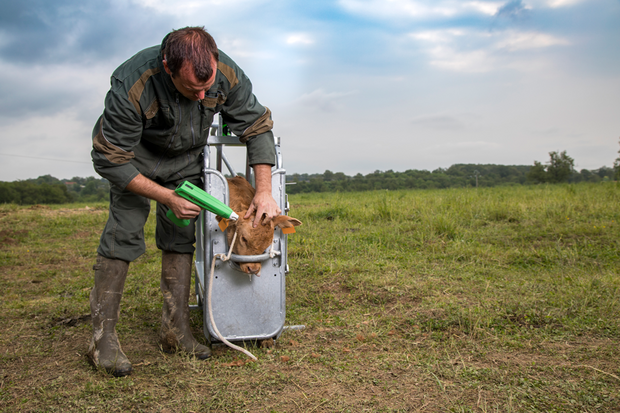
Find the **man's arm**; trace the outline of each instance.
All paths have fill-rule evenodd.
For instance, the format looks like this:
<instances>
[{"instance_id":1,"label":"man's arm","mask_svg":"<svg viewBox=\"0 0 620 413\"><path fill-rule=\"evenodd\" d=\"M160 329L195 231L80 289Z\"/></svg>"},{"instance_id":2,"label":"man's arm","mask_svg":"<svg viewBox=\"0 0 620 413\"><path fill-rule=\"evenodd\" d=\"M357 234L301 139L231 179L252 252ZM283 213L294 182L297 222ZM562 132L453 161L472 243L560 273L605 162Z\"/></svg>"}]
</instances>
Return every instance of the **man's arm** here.
<instances>
[{"instance_id":1,"label":"man's arm","mask_svg":"<svg viewBox=\"0 0 620 413\"><path fill-rule=\"evenodd\" d=\"M139 174L125 187L132 192L150 199L152 199L169 207L178 218L183 219L190 219L199 215L201 208L179 196L172 190L159 185L141 174Z\"/></svg>"},{"instance_id":2,"label":"man's arm","mask_svg":"<svg viewBox=\"0 0 620 413\"><path fill-rule=\"evenodd\" d=\"M257 214L253 223L254 227L258 226L264 214L265 217L263 223L267 223L282 212L272 196L271 187L271 168L275 163L276 154L272 130L273 124L270 110L260 104L253 93L251 82L242 70L224 53L220 51L220 59L218 63L218 68L225 76L224 86L229 85L226 101L220 111L224 121L241 142L247 144L248 161L254 169L256 181L256 191L255 196L244 218L248 219L253 212Z\"/></svg>"},{"instance_id":3,"label":"man's arm","mask_svg":"<svg viewBox=\"0 0 620 413\"><path fill-rule=\"evenodd\" d=\"M263 215L266 215L263 223L267 223L282 212L281 210L272 196L272 187L271 182L272 178L271 173L271 165L267 164L257 164L253 166L255 176L256 188L256 192L251 204L244 218L244 219L248 219L255 210L256 212L256 216L252 227L257 227L260 222Z\"/></svg>"}]
</instances>

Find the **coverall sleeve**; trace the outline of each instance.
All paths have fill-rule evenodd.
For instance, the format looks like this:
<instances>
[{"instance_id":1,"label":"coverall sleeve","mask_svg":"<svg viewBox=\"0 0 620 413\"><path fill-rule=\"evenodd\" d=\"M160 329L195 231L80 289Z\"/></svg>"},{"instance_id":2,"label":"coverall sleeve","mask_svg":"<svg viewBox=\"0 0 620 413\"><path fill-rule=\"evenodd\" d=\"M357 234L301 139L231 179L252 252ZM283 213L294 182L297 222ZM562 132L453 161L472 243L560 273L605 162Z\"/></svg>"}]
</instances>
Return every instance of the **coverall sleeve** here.
<instances>
[{"instance_id":1,"label":"coverall sleeve","mask_svg":"<svg viewBox=\"0 0 620 413\"><path fill-rule=\"evenodd\" d=\"M241 142L246 143L249 163L250 165L263 164L275 165L275 153L274 137L272 131L273 123L270 110L260 104L253 93L251 81L239 67L234 66L236 84L231 84L231 89L221 111L224 120L234 134L240 138Z\"/></svg>"},{"instance_id":2,"label":"coverall sleeve","mask_svg":"<svg viewBox=\"0 0 620 413\"><path fill-rule=\"evenodd\" d=\"M104 112L95 125L93 132L93 149L91 154L95 171L119 188L124 189L139 173L136 167L130 163L134 156L133 148L140 142L143 126L141 118L135 107L127 98L124 92L113 87L106 96Z\"/></svg>"}]
</instances>

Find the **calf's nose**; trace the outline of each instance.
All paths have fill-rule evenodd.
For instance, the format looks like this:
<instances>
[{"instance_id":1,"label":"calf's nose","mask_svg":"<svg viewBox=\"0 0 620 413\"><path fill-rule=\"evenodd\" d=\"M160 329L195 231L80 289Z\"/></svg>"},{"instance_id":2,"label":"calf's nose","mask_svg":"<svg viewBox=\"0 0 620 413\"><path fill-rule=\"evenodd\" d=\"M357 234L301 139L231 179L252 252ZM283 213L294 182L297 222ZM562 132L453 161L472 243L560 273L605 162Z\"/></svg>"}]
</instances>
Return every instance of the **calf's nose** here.
<instances>
[{"instance_id":1,"label":"calf's nose","mask_svg":"<svg viewBox=\"0 0 620 413\"><path fill-rule=\"evenodd\" d=\"M258 276L260 276L261 264L259 263L247 263L243 265L242 264L242 268L246 273L251 274Z\"/></svg>"}]
</instances>

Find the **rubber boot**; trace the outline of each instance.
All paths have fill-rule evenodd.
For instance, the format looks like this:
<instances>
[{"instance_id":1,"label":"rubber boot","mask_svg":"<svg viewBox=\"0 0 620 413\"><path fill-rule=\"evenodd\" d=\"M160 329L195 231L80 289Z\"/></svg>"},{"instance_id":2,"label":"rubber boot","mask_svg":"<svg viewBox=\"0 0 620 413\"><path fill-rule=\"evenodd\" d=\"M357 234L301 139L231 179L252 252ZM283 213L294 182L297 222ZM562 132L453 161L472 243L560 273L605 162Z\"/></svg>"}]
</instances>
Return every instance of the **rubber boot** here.
<instances>
[{"instance_id":1,"label":"rubber boot","mask_svg":"<svg viewBox=\"0 0 620 413\"><path fill-rule=\"evenodd\" d=\"M162 350L167 353L171 353L180 350L193 355L199 359L205 359L211 357L211 349L197 342L191 332L189 324L189 307L188 302L189 298L192 262L193 254L183 254L166 251L162 251L162 267L161 288L163 296L163 307L162 324L160 339Z\"/></svg>"},{"instance_id":2,"label":"rubber boot","mask_svg":"<svg viewBox=\"0 0 620 413\"><path fill-rule=\"evenodd\" d=\"M93 328L93 337L87 355L94 366L99 367L117 377L129 375L132 370L131 363L123 352L119 343L115 327L119 318L121 298L128 269L129 263L122 260L111 259L98 255L96 263L93 268L95 272L95 285L90 294L90 303Z\"/></svg>"}]
</instances>

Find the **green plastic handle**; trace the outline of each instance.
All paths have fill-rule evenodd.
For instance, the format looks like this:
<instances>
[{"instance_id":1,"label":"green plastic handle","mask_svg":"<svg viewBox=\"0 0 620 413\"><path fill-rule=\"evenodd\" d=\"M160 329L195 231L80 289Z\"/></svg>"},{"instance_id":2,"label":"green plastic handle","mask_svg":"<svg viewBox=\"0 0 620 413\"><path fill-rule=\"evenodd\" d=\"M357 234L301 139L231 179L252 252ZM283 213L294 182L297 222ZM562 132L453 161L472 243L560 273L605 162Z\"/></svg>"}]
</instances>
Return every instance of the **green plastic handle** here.
<instances>
[{"instance_id":1,"label":"green plastic handle","mask_svg":"<svg viewBox=\"0 0 620 413\"><path fill-rule=\"evenodd\" d=\"M201 189L187 181L184 181L175 188L175 193L203 209L207 210L223 218L234 220L239 218L237 214L227 205L218 199L207 193ZM191 220L186 219L180 219L175 216L170 208L165 215L178 226L182 228L188 226Z\"/></svg>"},{"instance_id":2,"label":"green plastic handle","mask_svg":"<svg viewBox=\"0 0 620 413\"><path fill-rule=\"evenodd\" d=\"M187 227L190 223L190 219L181 219L176 216L170 208L165 215L176 225L181 228Z\"/></svg>"}]
</instances>

